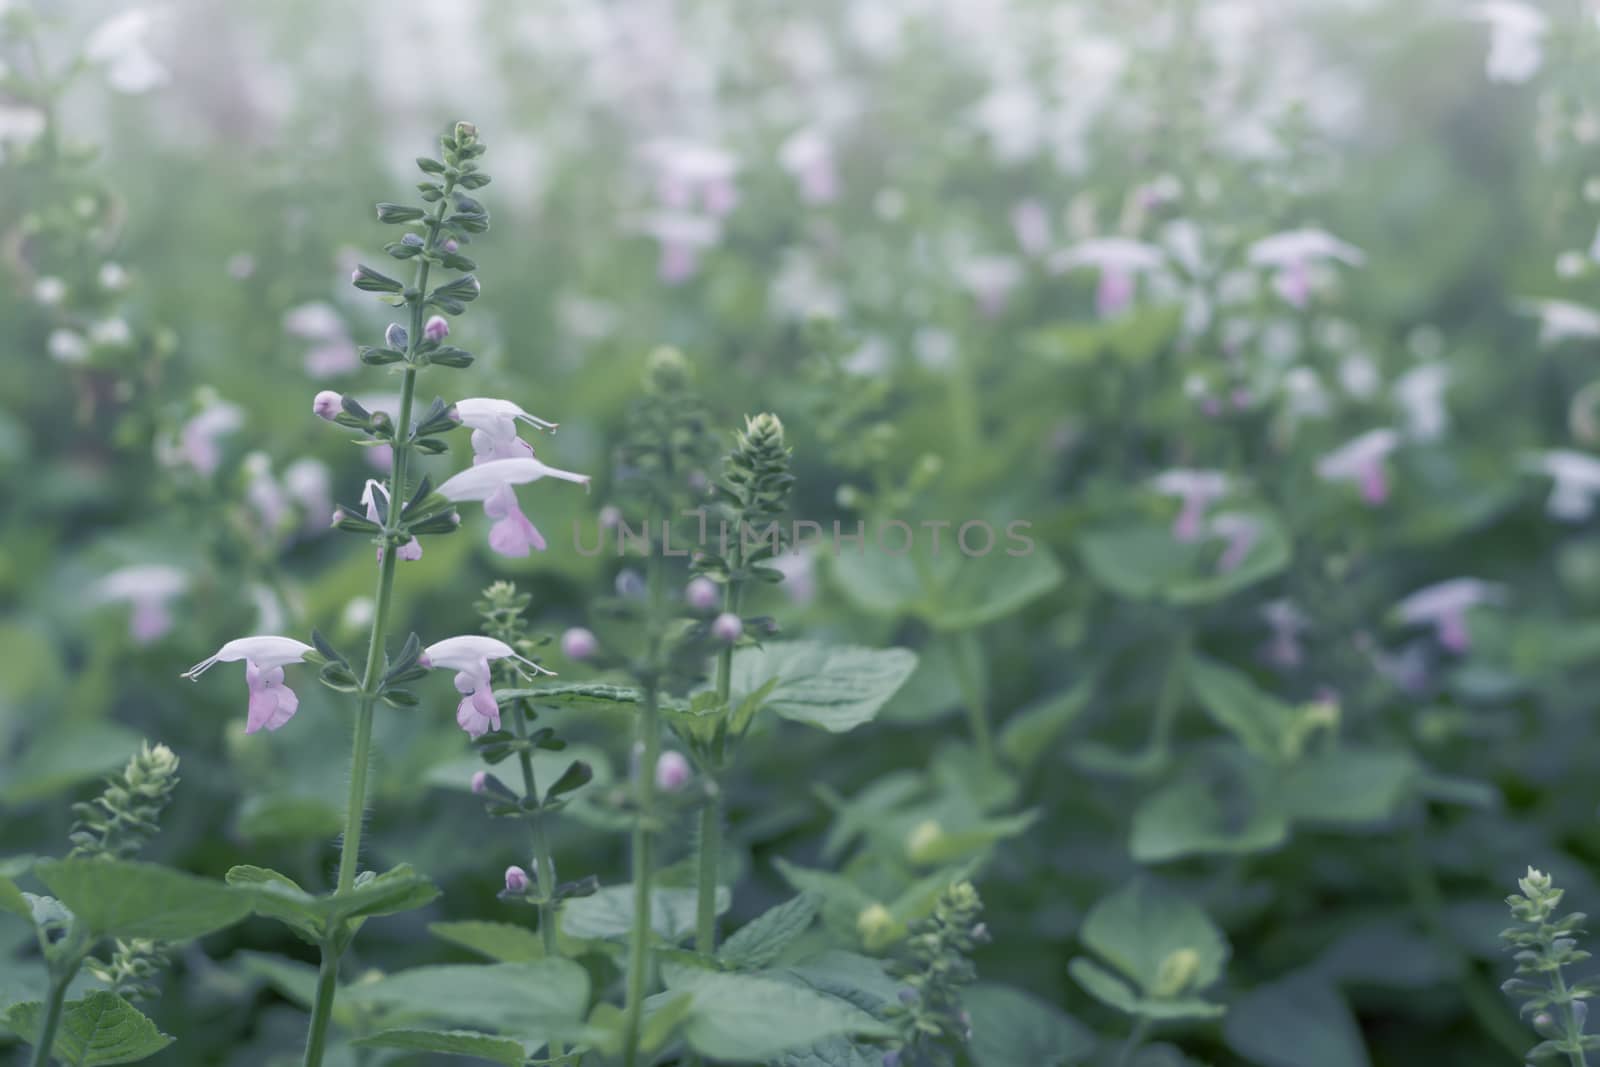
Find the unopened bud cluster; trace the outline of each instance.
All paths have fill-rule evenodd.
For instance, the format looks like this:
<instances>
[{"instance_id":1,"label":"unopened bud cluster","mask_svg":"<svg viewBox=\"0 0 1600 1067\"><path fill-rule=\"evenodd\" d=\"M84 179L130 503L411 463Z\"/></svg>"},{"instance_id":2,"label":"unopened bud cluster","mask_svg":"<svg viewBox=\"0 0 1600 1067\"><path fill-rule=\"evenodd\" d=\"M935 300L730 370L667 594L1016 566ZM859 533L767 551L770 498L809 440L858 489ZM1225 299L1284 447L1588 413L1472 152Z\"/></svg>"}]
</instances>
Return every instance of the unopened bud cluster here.
<instances>
[{"instance_id":1,"label":"unopened bud cluster","mask_svg":"<svg viewBox=\"0 0 1600 1067\"><path fill-rule=\"evenodd\" d=\"M1600 1035L1584 1035L1588 999L1600 993L1600 987L1592 980L1569 985L1562 969L1587 959L1591 954L1578 947L1578 937L1583 934L1586 916L1581 913L1557 914L1564 891L1556 887L1548 874L1531 867L1518 883L1521 893L1506 898L1515 924L1500 935L1516 961L1516 976L1501 985L1507 996L1523 1001L1523 1012L1539 1035L1547 1039L1528 1053L1530 1061L1564 1054L1581 1063L1584 1052L1600 1049Z\"/></svg>"},{"instance_id":2,"label":"unopened bud cluster","mask_svg":"<svg viewBox=\"0 0 1600 1067\"><path fill-rule=\"evenodd\" d=\"M150 746L147 742L129 762L121 774L108 780L104 791L93 800L76 804L72 809L76 819L70 838L74 857L130 858L159 831L158 819L178 782L178 757L164 745Z\"/></svg>"},{"instance_id":3,"label":"unopened bud cluster","mask_svg":"<svg viewBox=\"0 0 1600 1067\"><path fill-rule=\"evenodd\" d=\"M982 901L973 884L964 880L950 884L937 900L932 916L911 926L900 957L890 968L905 984L898 1002L887 1010L898 1021L902 1038L884 1058L885 1064L956 1063L971 1036L971 1022L961 1003L961 990L976 979L976 971L969 954L990 940L986 925L981 921Z\"/></svg>"}]
</instances>

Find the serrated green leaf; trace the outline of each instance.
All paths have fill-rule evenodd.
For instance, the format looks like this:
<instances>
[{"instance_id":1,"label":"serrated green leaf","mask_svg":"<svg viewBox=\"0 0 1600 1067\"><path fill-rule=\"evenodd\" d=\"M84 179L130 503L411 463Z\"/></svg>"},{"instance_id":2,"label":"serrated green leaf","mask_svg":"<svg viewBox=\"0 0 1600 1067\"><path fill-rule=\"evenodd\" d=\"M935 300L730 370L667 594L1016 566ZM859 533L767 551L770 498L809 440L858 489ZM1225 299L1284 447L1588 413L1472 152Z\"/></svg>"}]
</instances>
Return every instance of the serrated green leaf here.
<instances>
[{"instance_id":1,"label":"serrated green leaf","mask_svg":"<svg viewBox=\"0 0 1600 1067\"><path fill-rule=\"evenodd\" d=\"M806 1047L831 1036L847 1034L890 1036L892 1029L848 1001L763 974L715 972L665 961L662 967L663 980L670 991L691 993L694 999L684 1026L685 1039L696 1051L713 1058L742 1062L764 1061L790 1050Z\"/></svg>"},{"instance_id":2,"label":"serrated green leaf","mask_svg":"<svg viewBox=\"0 0 1600 1067\"><path fill-rule=\"evenodd\" d=\"M1189 659L1185 668L1188 681L1195 698L1217 724L1230 732L1249 751L1260 759L1271 762L1281 761L1288 756L1287 738L1296 720L1295 709L1263 691L1241 672L1195 655Z\"/></svg>"},{"instance_id":3,"label":"serrated green leaf","mask_svg":"<svg viewBox=\"0 0 1600 1067\"><path fill-rule=\"evenodd\" d=\"M234 924L251 911L255 893L151 864L101 859L43 860L34 867L38 877L65 906L96 936L185 941Z\"/></svg>"},{"instance_id":4,"label":"serrated green leaf","mask_svg":"<svg viewBox=\"0 0 1600 1067\"><path fill-rule=\"evenodd\" d=\"M979 983L962 993L962 1003L969 1016L972 1035L969 1048L975 1067L1019 1067L1025 1065L1056 1067L1087 1062L1096 1049L1097 1042L1093 1031L1047 1002L1023 991L992 983Z\"/></svg>"},{"instance_id":5,"label":"serrated green leaf","mask_svg":"<svg viewBox=\"0 0 1600 1067\"><path fill-rule=\"evenodd\" d=\"M154 1023L121 997L106 991L97 991L65 1005L52 1052L54 1057L75 1067L90 1067L137 1062L170 1045L173 1039L159 1030ZM43 1024L44 1008L38 1001L12 1005L6 1014L6 1021L11 1028L31 1044L36 1044Z\"/></svg>"},{"instance_id":6,"label":"serrated green leaf","mask_svg":"<svg viewBox=\"0 0 1600 1067\"><path fill-rule=\"evenodd\" d=\"M1370 1062L1358 1025L1338 991L1322 977L1303 972L1251 990L1233 1004L1224 1027L1224 1038L1231 1049L1251 1062L1266 1067L1369 1067Z\"/></svg>"},{"instance_id":7,"label":"serrated green leaf","mask_svg":"<svg viewBox=\"0 0 1600 1067\"><path fill-rule=\"evenodd\" d=\"M812 725L831 732L844 732L870 721L916 668L916 654L904 649L873 649L856 646L837 646L807 641L772 642L763 646L738 650L733 657L732 686L736 703L777 679L766 698L766 706L784 718Z\"/></svg>"},{"instance_id":8,"label":"serrated green leaf","mask_svg":"<svg viewBox=\"0 0 1600 1067\"><path fill-rule=\"evenodd\" d=\"M539 936L526 928L506 923L472 920L431 923L427 929L435 936L498 962L527 962L544 958L545 954L543 943Z\"/></svg>"},{"instance_id":9,"label":"serrated green leaf","mask_svg":"<svg viewBox=\"0 0 1600 1067\"><path fill-rule=\"evenodd\" d=\"M817 915L817 905L812 897L802 894L765 912L730 936L718 952L718 958L730 967L743 970L759 969L775 962L784 949L810 927Z\"/></svg>"},{"instance_id":10,"label":"serrated green leaf","mask_svg":"<svg viewBox=\"0 0 1600 1067\"><path fill-rule=\"evenodd\" d=\"M1084 679L1067 689L1032 704L1008 718L1000 732L998 743L999 749L1014 766L1027 769L1048 753L1060 737L1089 706L1095 693L1095 681L1092 677Z\"/></svg>"},{"instance_id":11,"label":"serrated green leaf","mask_svg":"<svg viewBox=\"0 0 1600 1067\"><path fill-rule=\"evenodd\" d=\"M561 929L566 936L582 940L624 939L632 929L634 912L632 885L604 887L592 895L570 901L562 910ZM695 932L698 897L697 890L682 888L653 888L651 894L651 926L657 936L670 943L680 943ZM716 910L719 915L726 912L731 903L731 895L726 887L719 887L716 894Z\"/></svg>"},{"instance_id":12,"label":"serrated green leaf","mask_svg":"<svg viewBox=\"0 0 1600 1067\"><path fill-rule=\"evenodd\" d=\"M455 1027L488 1029L527 1040L543 1041L552 1030L564 1033L578 1027L588 1003L590 978L583 967L566 959L545 959L531 962L426 966L398 972L373 983L347 987L339 996L354 1007L380 1008L410 1018L432 1020Z\"/></svg>"}]
</instances>

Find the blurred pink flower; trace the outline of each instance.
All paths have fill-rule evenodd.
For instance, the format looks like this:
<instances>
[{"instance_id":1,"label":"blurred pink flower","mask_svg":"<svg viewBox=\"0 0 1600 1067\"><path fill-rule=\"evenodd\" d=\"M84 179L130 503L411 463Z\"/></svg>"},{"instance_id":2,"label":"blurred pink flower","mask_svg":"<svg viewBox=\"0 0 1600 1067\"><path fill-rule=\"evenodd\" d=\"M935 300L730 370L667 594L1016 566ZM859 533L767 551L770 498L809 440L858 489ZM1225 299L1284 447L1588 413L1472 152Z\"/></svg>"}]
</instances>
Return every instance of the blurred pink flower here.
<instances>
[{"instance_id":1,"label":"blurred pink flower","mask_svg":"<svg viewBox=\"0 0 1600 1067\"><path fill-rule=\"evenodd\" d=\"M780 147L778 155L780 165L798 184L802 201L813 204L831 203L838 198L839 183L835 161L831 146L825 137L815 128L805 128L789 136Z\"/></svg>"},{"instance_id":2,"label":"blurred pink flower","mask_svg":"<svg viewBox=\"0 0 1600 1067\"><path fill-rule=\"evenodd\" d=\"M1467 626L1467 614L1470 609L1483 604L1504 602L1506 593L1505 586L1472 578L1456 578L1437 583L1410 594L1395 606L1395 615L1403 624L1432 624L1440 644L1452 653L1464 653L1470 648L1470 636Z\"/></svg>"},{"instance_id":3,"label":"blurred pink flower","mask_svg":"<svg viewBox=\"0 0 1600 1067\"><path fill-rule=\"evenodd\" d=\"M1381 428L1364 433L1322 457L1316 465L1316 474L1325 481L1347 481L1357 485L1364 500L1370 505L1376 506L1386 502L1390 491L1386 463L1387 457L1400 445L1399 435L1391 429Z\"/></svg>"},{"instance_id":4,"label":"blurred pink flower","mask_svg":"<svg viewBox=\"0 0 1600 1067\"><path fill-rule=\"evenodd\" d=\"M1135 297L1139 276L1160 270L1165 262L1164 254L1158 246L1121 237L1090 238L1054 254L1050 260L1050 268L1057 273L1082 268L1097 269L1100 276L1096 297L1096 311L1103 319L1118 316L1130 307Z\"/></svg>"},{"instance_id":5,"label":"blurred pink flower","mask_svg":"<svg viewBox=\"0 0 1600 1067\"><path fill-rule=\"evenodd\" d=\"M176 567L164 564L139 564L118 569L105 576L96 586L97 598L103 602L123 602L131 605L130 636L140 645L151 643L169 632L173 624L169 602L185 591L189 583L188 574Z\"/></svg>"},{"instance_id":6,"label":"blurred pink flower","mask_svg":"<svg viewBox=\"0 0 1600 1067\"><path fill-rule=\"evenodd\" d=\"M1230 483L1225 472L1210 470L1173 469L1156 476L1153 480L1154 488L1162 494L1179 498L1181 502L1180 510L1171 530L1176 541L1188 543L1199 540L1204 530L1207 508L1227 493Z\"/></svg>"},{"instance_id":7,"label":"blurred pink flower","mask_svg":"<svg viewBox=\"0 0 1600 1067\"><path fill-rule=\"evenodd\" d=\"M1302 309L1308 305L1312 293L1313 269L1329 259L1353 266L1363 265L1366 257L1360 250L1319 229L1303 228L1278 233L1258 241L1249 248L1248 260L1254 266L1275 269L1273 284L1278 294L1292 306Z\"/></svg>"}]
</instances>

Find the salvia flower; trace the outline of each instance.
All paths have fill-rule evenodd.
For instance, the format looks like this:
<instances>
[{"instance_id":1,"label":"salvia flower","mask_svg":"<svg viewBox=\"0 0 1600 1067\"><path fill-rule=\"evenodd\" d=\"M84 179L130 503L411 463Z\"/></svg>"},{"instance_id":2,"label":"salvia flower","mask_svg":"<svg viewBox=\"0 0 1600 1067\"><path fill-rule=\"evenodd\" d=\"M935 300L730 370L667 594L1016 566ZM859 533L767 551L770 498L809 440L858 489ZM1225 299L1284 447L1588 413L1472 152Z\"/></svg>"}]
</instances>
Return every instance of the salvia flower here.
<instances>
[{"instance_id":1,"label":"salvia flower","mask_svg":"<svg viewBox=\"0 0 1600 1067\"><path fill-rule=\"evenodd\" d=\"M1292 670L1300 666L1304 659L1304 651L1300 636L1310 627L1310 619L1289 599L1277 599L1264 604L1260 610L1260 614L1269 627L1270 637L1264 652L1265 657L1269 663L1283 670Z\"/></svg>"},{"instance_id":2,"label":"salvia flower","mask_svg":"<svg viewBox=\"0 0 1600 1067\"><path fill-rule=\"evenodd\" d=\"M578 661L586 660L594 656L598 650L598 642L594 634L586 628L574 627L564 631L560 643L563 654L569 658Z\"/></svg>"},{"instance_id":3,"label":"salvia flower","mask_svg":"<svg viewBox=\"0 0 1600 1067\"><path fill-rule=\"evenodd\" d=\"M716 583L705 577L696 577L687 586L685 592L685 599L691 608L698 611L708 611L716 606L720 598L719 590Z\"/></svg>"},{"instance_id":4,"label":"salvia flower","mask_svg":"<svg viewBox=\"0 0 1600 1067\"><path fill-rule=\"evenodd\" d=\"M125 602L131 606L130 635L138 644L148 644L165 635L174 626L169 603L184 591L190 583L187 574L179 568L165 564L138 564L119 569L105 576L97 585L98 598L105 602Z\"/></svg>"},{"instance_id":5,"label":"salvia flower","mask_svg":"<svg viewBox=\"0 0 1600 1067\"><path fill-rule=\"evenodd\" d=\"M423 334L425 339L436 343L441 341L449 335L450 331L448 320L439 315L433 315L424 323Z\"/></svg>"},{"instance_id":6,"label":"salvia flower","mask_svg":"<svg viewBox=\"0 0 1600 1067\"><path fill-rule=\"evenodd\" d=\"M1549 347L1569 340L1582 340L1600 337L1600 313L1582 305L1560 300L1528 300L1521 302L1521 310L1538 317L1540 322L1539 343Z\"/></svg>"},{"instance_id":7,"label":"salvia flower","mask_svg":"<svg viewBox=\"0 0 1600 1067\"><path fill-rule=\"evenodd\" d=\"M209 476L217 470L222 460L221 438L239 428L243 421L242 411L233 404L219 400L208 404L205 408L185 422L180 430L175 458L191 466L202 475Z\"/></svg>"},{"instance_id":8,"label":"salvia flower","mask_svg":"<svg viewBox=\"0 0 1600 1067\"><path fill-rule=\"evenodd\" d=\"M531 548L543 551L546 546L545 539L521 511L515 492L514 486L550 477L589 486L589 476L552 468L531 456L519 458L497 459L478 464L447 479L437 491L454 502L479 501L484 504L485 512L494 521L489 534L489 546L499 554L511 557L525 557Z\"/></svg>"},{"instance_id":9,"label":"salvia flower","mask_svg":"<svg viewBox=\"0 0 1600 1067\"><path fill-rule=\"evenodd\" d=\"M720 241L721 226L715 219L678 212L662 212L651 215L640 223L640 230L658 241L660 249L658 275L663 282L674 285L687 281L698 272L702 251Z\"/></svg>"},{"instance_id":10,"label":"salvia flower","mask_svg":"<svg viewBox=\"0 0 1600 1067\"><path fill-rule=\"evenodd\" d=\"M1404 624L1432 624L1440 644L1451 652L1464 653L1469 649L1471 641L1467 625L1468 610L1483 604L1503 602L1506 593L1503 586L1473 578L1456 578L1437 583L1414 592L1400 601L1394 608L1396 618Z\"/></svg>"},{"instance_id":11,"label":"salvia flower","mask_svg":"<svg viewBox=\"0 0 1600 1067\"><path fill-rule=\"evenodd\" d=\"M455 720L470 736L476 738L491 730L500 728L500 711L491 686L491 662L506 659L537 673L552 673L520 655L509 645L497 639L479 635L462 635L437 642L425 648L417 662L425 668L454 670L454 685L462 696Z\"/></svg>"},{"instance_id":12,"label":"salvia flower","mask_svg":"<svg viewBox=\"0 0 1600 1067\"><path fill-rule=\"evenodd\" d=\"M1361 250L1319 229L1304 228L1277 233L1256 242L1249 248L1248 259L1253 266L1274 269L1273 285L1278 294L1292 306L1303 309L1309 302L1312 293L1313 270L1326 261L1337 261L1352 266L1361 266L1366 260Z\"/></svg>"},{"instance_id":13,"label":"salvia flower","mask_svg":"<svg viewBox=\"0 0 1600 1067\"><path fill-rule=\"evenodd\" d=\"M1051 218L1048 208L1038 200L1030 198L1020 201L1013 206L1010 213L1011 226L1018 245L1025 254L1031 257L1041 256L1048 251L1053 240Z\"/></svg>"},{"instance_id":14,"label":"salvia flower","mask_svg":"<svg viewBox=\"0 0 1600 1067\"><path fill-rule=\"evenodd\" d=\"M522 867L513 865L507 868L504 875L505 892L516 894L526 893L530 886L530 879L528 873Z\"/></svg>"},{"instance_id":15,"label":"salvia flower","mask_svg":"<svg viewBox=\"0 0 1600 1067\"><path fill-rule=\"evenodd\" d=\"M1207 526L1214 536L1224 539L1225 545L1216 565L1220 573L1228 573L1238 568L1248 556L1260 539L1262 528L1260 520L1253 516L1237 512L1225 512L1213 516Z\"/></svg>"},{"instance_id":16,"label":"salvia flower","mask_svg":"<svg viewBox=\"0 0 1600 1067\"><path fill-rule=\"evenodd\" d=\"M1595 511L1596 499L1600 494L1600 458L1589 454L1570 450L1550 450L1532 457L1532 466L1553 478L1553 487L1547 503L1547 513L1552 517L1564 522L1581 522L1591 517Z\"/></svg>"},{"instance_id":17,"label":"salvia flower","mask_svg":"<svg viewBox=\"0 0 1600 1067\"><path fill-rule=\"evenodd\" d=\"M170 14L163 7L130 7L113 16L96 28L84 43L84 58L103 69L108 85L118 92L130 95L142 94L167 83L171 79L168 70L152 53L148 40L158 23Z\"/></svg>"},{"instance_id":18,"label":"salvia flower","mask_svg":"<svg viewBox=\"0 0 1600 1067\"><path fill-rule=\"evenodd\" d=\"M1421 441L1435 440L1443 435L1448 425L1448 413L1444 401L1444 394L1450 383L1450 370L1444 363L1424 363L1413 367L1394 382L1391 394L1406 416L1408 433L1413 439Z\"/></svg>"},{"instance_id":19,"label":"salvia flower","mask_svg":"<svg viewBox=\"0 0 1600 1067\"><path fill-rule=\"evenodd\" d=\"M974 297L982 314L992 318L1002 313L1012 292L1023 280L1023 271L1017 260L1006 256L978 256L965 261L958 269L958 275L963 285Z\"/></svg>"},{"instance_id":20,"label":"salvia flower","mask_svg":"<svg viewBox=\"0 0 1600 1067\"><path fill-rule=\"evenodd\" d=\"M716 617L711 624L710 631L713 638L719 642L730 643L737 641L743 632L743 623L739 616L730 612L724 612Z\"/></svg>"},{"instance_id":21,"label":"salvia flower","mask_svg":"<svg viewBox=\"0 0 1600 1067\"><path fill-rule=\"evenodd\" d=\"M360 502L366 509L365 516L368 521L382 525L383 521L378 504L378 499L381 494L386 510L390 502L390 495L386 486L376 480L367 479ZM421 560L422 548L417 538L413 537L398 550L398 558L407 561ZM381 545L377 550L377 559L382 562L384 549Z\"/></svg>"},{"instance_id":22,"label":"salvia flower","mask_svg":"<svg viewBox=\"0 0 1600 1067\"><path fill-rule=\"evenodd\" d=\"M1096 311L1103 318L1111 318L1121 314L1132 305L1140 276L1161 270L1166 262L1160 247L1126 238L1110 237L1085 240L1051 256L1050 265L1056 273L1085 267L1099 270L1099 282L1096 294Z\"/></svg>"},{"instance_id":23,"label":"salvia flower","mask_svg":"<svg viewBox=\"0 0 1600 1067\"><path fill-rule=\"evenodd\" d=\"M470 429L475 465L503 459L531 458L534 453L532 446L518 437L517 424L521 422L542 430L554 430L558 424L529 414L512 401L482 397L457 400L454 409L461 423Z\"/></svg>"},{"instance_id":24,"label":"salvia flower","mask_svg":"<svg viewBox=\"0 0 1600 1067\"><path fill-rule=\"evenodd\" d=\"M1373 507L1385 503L1389 494L1389 482L1386 459L1400 444L1399 435L1391 429L1381 428L1366 432L1322 457L1315 466L1318 476L1326 481L1346 481L1357 485L1364 500Z\"/></svg>"},{"instance_id":25,"label":"salvia flower","mask_svg":"<svg viewBox=\"0 0 1600 1067\"><path fill-rule=\"evenodd\" d=\"M315 395L312 407L313 413L318 417L328 421L333 421L342 410L343 398L338 392L330 390L322 390Z\"/></svg>"},{"instance_id":26,"label":"salvia flower","mask_svg":"<svg viewBox=\"0 0 1600 1067\"><path fill-rule=\"evenodd\" d=\"M254 733L262 729L276 730L292 718L298 707L298 696L284 684L284 666L304 660L313 651L313 647L291 638L279 636L253 636L228 641L213 655L185 672L183 677L193 680L219 662L245 661L249 699L246 733Z\"/></svg>"},{"instance_id":27,"label":"salvia flower","mask_svg":"<svg viewBox=\"0 0 1600 1067\"><path fill-rule=\"evenodd\" d=\"M1180 511L1171 530L1176 541L1188 543L1198 540L1204 531L1207 508L1228 492L1230 483L1226 473L1210 470L1173 469L1156 476L1153 482L1154 488L1162 494L1178 497L1181 502Z\"/></svg>"},{"instance_id":28,"label":"salvia flower","mask_svg":"<svg viewBox=\"0 0 1600 1067\"><path fill-rule=\"evenodd\" d=\"M831 203L839 196L839 180L832 146L824 135L815 128L805 128L788 137L780 147L778 155L780 165L794 180L799 188L801 199L810 204Z\"/></svg>"}]
</instances>

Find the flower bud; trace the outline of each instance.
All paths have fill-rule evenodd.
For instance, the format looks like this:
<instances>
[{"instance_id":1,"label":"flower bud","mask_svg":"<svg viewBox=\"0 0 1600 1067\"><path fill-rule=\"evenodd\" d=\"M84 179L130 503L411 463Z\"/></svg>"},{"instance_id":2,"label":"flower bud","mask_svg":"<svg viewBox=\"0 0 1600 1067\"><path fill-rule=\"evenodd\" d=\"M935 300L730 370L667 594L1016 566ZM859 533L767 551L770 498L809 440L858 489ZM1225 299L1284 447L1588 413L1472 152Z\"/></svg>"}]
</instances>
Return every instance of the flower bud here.
<instances>
[{"instance_id":1,"label":"flower bud","mask_svg":"<svg viewBox=\"0 0 1600 1067\"><path fill-rule=\"evenodd\" d=\"M711 624L711 635L718 641L725 643L731 643L738 640L743 632L743 623L738 615L728 612L724 612L716 617Z\"/></svg>"},{"instance_id":2,"label":"flower bud","mask_svg":"<svg viewBox=\"0 0 1600 1067\"><path fill-rule=\"evenodd\" d=\"M527 891L530 885L530 880L528 874L523 868L514 865L507 868L505 872L505 888L508 893L521 894Z\"/></svg>"},{"instance_id":3,"label":"flower bud","mask_svg":"<svg viewBox=\"0 0 1600 1067\"><path fill-rule=\"evenodd\" d=\"M570 659L581 661L593 657L598 650L598 641L591 631L582 627L574 627L566 630L561 639L561 647L564 654Z\"/></svg>"},{"instance_id":4,"label":"flower bud","mask_svg":"<svg viewBox=\"0 0 1600 1067\"><path fill-rule=\"evenodd\" d=\"M692 774L689 762L680 752L670 750L661 754L657 762L655 774L655 785L664 792L671 793L679 791L687 784Z\"/></svg>"},{"instance_id":5,"label":"flower bud","mask_svg":"<svg viewBox=\"0 0 1600 1067\"><path fill-rule=\"evenodd\" d=\"M385 344L392 349L403 350L407 347L408 338L407 331L397 323L391 323L386 329L384 335Z\"/></svg>"},{"instance_id":6,"label":"flower bud","mask_svg":"<svg viewBox=\"0 0 1600 1067\"><path fill-rule=\"evenodd\" d=\"M619 526L622 520L620 509L613 505L606 505L600 511L598 517L599 526L603 529L614 529Z\"/></svg>"},{"instance_id":7,"label":"flower bud","mask_svg":"<svg viewBox=\"0 0 1600 1067\"><path fill-rule=\"evenodd\" d=\"M424 239L416 233L408 232L401 239L401 244L414 248L422 248L426 245Z\"/></svg>"},{"instance_id":8,"label":"flower bud","mask_svg":"<svg viewBox=\"0 0 1600 1067\"><path fill-rule=\"evenodd\" d=\"M488 775L486 771L480 770L471 775L471 791L476 795L484 795L487 789Z\"/></svg>"},{"instance_id":9,"label":"flower bud","mask_svg":"<svg viewBox=\"0 0 1600 1067\"><path fill-rule=\"evenodd\" d=\"M426 340L437 343L449 335L450 331L449 325L446 319L439 315L433 315L426 322L424 328L424 336Z\"/></svg>"},{"instance_id":10,"label":"flower bud","mask_svg":"<svg viewBox=\"0 0 1600 1067\"><path fill-rule=\"evenodd\" d=\"M101 266L97 276L97 280L101 288L109 292L121 291L127 287L129 279L128 273L121 265L114 262L107 262Z\"/></svg>"},{"instance_id":11,"label":"flower bud","mask_svg":"<svg viewBox=\"0 0 1600 1067\"><path fill-rule=\"evenodd\" d=\"M715 607L719 598L719 591L716 583L702 576L694 578L687 587L685 596L688 603L692 608L698 611L708 611Z\"/></svg>"},{"instance_id":12,"label":"flower bud","mask_svg":"<svg viewBox=\"0 0 1600 1067\"><path fill-rule=\"evenodd\" d=\"M459 251L459 242L454 238L447 238L441 246L445 252L453 254Z\"/></svg>"},{"instance_id":13,"label":"flower bud","mask_svg":"<svg viewBox=\"0 0 1600 1067\"><path fill-rule=\"evenodd\" d=\"M330 390L322 390L315 395L313 403L313 411L316 416L325 420L333 421L342 410L343 398L338 392Z\"/></svg>"},{"instance_id":14,"label":"flower bud","mask_svg":"<svg viewBox=\"0 0 1600 1067\"><path fill-rule=\"evenodd\" d=\"M38 279L34 285L33 294L35 300L42 305L50 306L59 305L67 293L67 287L64 281L58 277L48 276Z\"/></svg>"}]
</instances>

